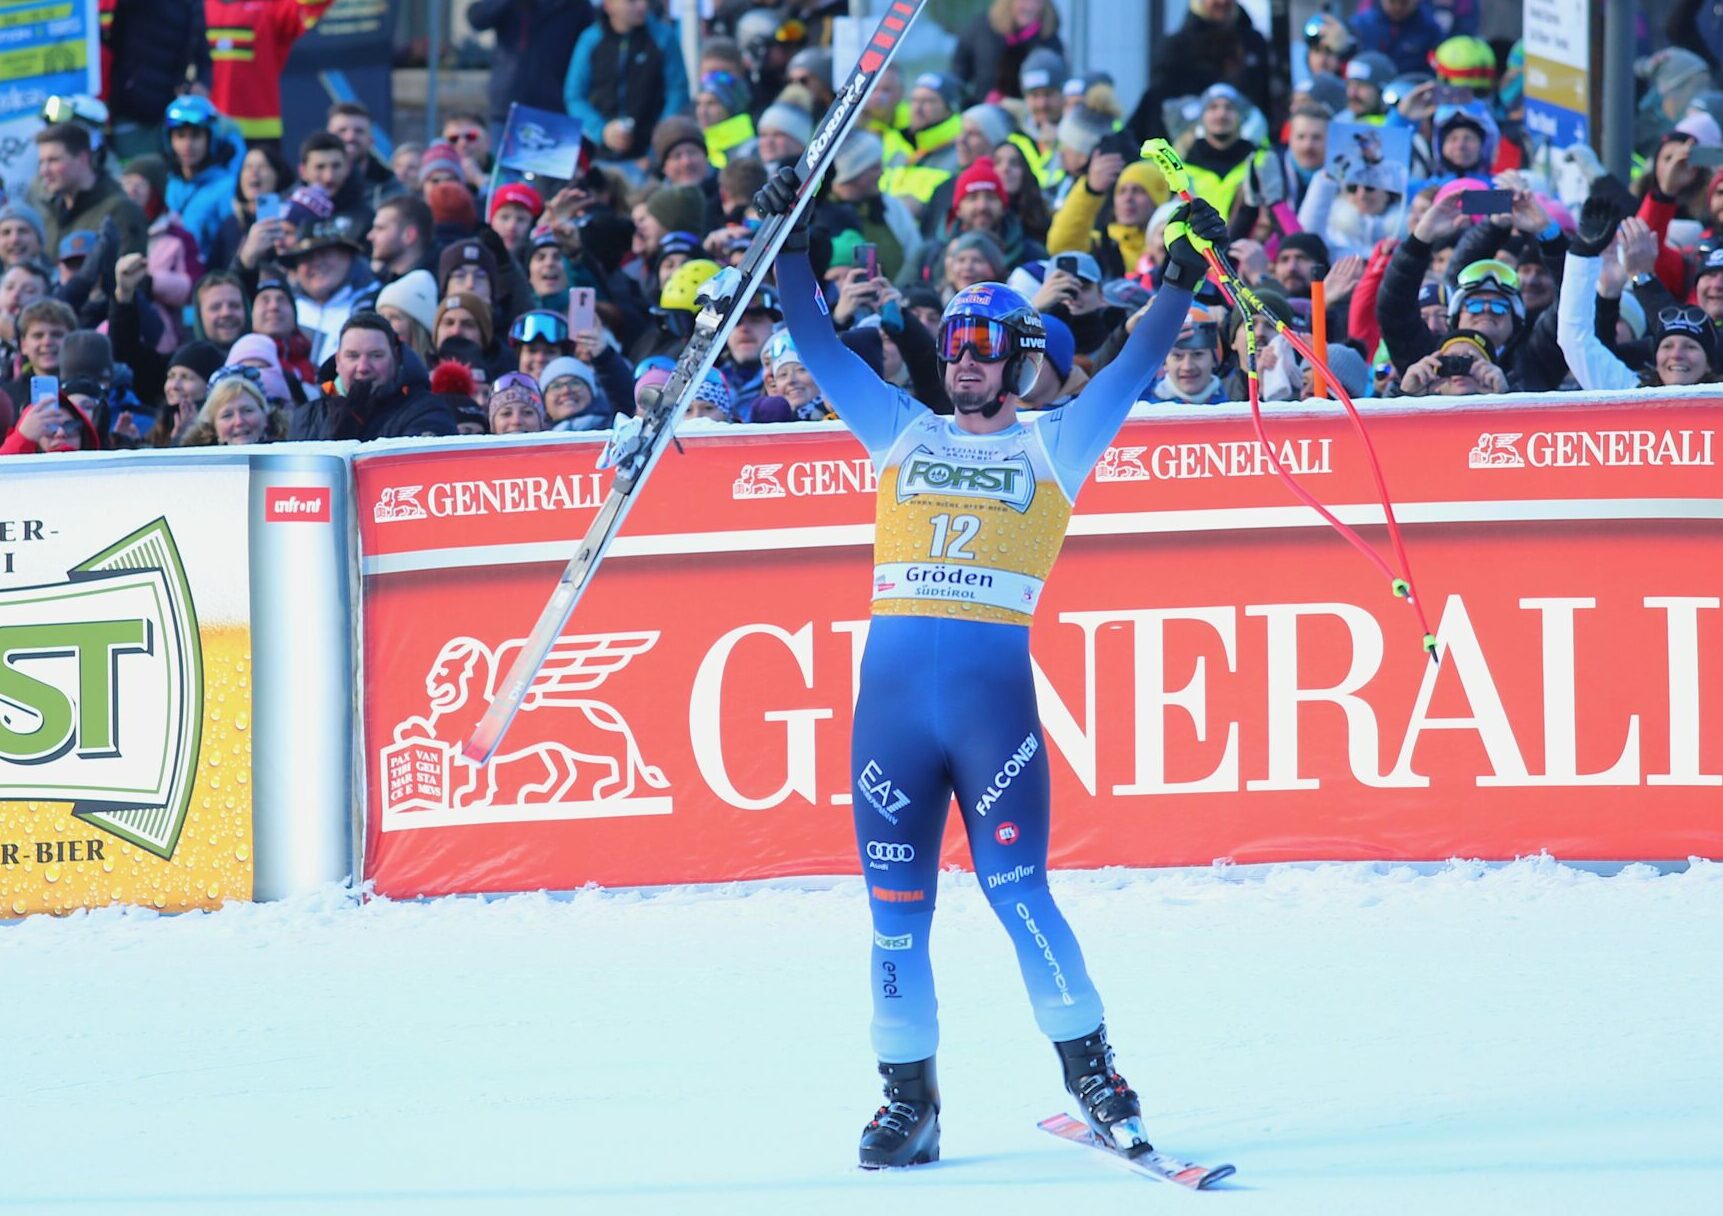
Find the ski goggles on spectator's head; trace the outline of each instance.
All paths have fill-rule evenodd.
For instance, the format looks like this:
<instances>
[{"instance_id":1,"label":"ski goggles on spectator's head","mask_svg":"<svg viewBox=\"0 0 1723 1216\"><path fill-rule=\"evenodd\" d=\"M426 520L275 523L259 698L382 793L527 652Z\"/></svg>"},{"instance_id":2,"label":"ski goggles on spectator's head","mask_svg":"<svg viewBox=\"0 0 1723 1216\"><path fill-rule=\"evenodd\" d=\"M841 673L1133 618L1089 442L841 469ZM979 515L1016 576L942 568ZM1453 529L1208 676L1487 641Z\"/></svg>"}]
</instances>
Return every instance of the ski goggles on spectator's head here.
<instances>
[{"instance_id":1,"label":"ski goggles on spectator's head","mask_svg":"<svg viewBox=\"0 0 1723 1216\"><path fill-rule=\"evenodd\" d=\"M212 389L221 382L229 379L240 378L260 387L262 386L262 376L259 369L245 364L234 364L221 367L212 374L207 384Z\"/></svg>"},{"instance_id":2,"label":"ski goggles on spectator's head","mask_svg":"<svg viewBox=\"0 0 1723 1216\"><path fill-rule=\"evenodd\" d=\"M1001 362L1012 354L1013 345L1010 332L1003 323L976 316L953 317L942 326L939 335L939 357L947 362L957 362L966 348L981 362Z\"/></svg>"},{"instance_id":3,"label":"ski goggles on spectator's head","mask_svg":"<svg viewBox=\"0 0 1723 1216\"><path fill-rule=\"evenodd\" d=\"M1172 349L1179 349L1217 351L1219 344L1219 325L1212 322L1186 324L1172 343Z\"/></svg>"},{"instance_id":4,"label":"ski goggles on spectator's head","mask_svg":"<svg viewBox=\"0 0 1723 1216\"><path fill-rule=\"evenodd\" d=\"M1660 310L1657 316L1657 326L1660 336L1669 333L1689 334L1702 339L1714 329L1708 313L1696 305L1670 305Z\"/></svg>"},{"instance_id":5,"label":"ski goggles on spectator's head","mask_svg":"<svg viewBox=\"0 0 1723 1216\"><path fill-rule=\"evenodd\" d=\"M568 320L556 313L535 310L524 314L515 320L510 330L509 341L523 345L538 341L558 345L568 342L570 334Z\"/></svg>"},{"instance_id":6,"label":"ski goggles on spectator's head","mask_svg":"<svg viewBox=\"0 0 1723 1216\"><path fill-rule=\"evenodd\" d=\"M1516 270L1501 260L1491 258L1470 263L1459 272L1456 279L1457 286L1461 288L1477 288L1493 286L1504 292L1518 293L1520 289L1520 279Z\"/></svg>"}]
</instances>

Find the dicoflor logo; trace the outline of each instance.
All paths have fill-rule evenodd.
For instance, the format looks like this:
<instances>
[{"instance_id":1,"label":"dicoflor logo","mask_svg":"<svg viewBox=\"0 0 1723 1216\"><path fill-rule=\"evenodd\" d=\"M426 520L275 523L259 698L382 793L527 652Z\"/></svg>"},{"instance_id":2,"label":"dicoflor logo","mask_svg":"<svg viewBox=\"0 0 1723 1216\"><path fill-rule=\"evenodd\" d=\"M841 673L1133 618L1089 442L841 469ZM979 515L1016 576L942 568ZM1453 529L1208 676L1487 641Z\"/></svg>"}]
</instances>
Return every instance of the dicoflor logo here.
<instances>
[{"instance_id":1,"label":"dicoflor logo","mask_svg":"<svg viewBox=\"0 0 1723 1216\"><path fill-rule=\"evenodd\" d=\"M332 519L332 493L328 487L298 487L272 486L265 489L264 512L266 522L298 522L329 523Z\"/></svg>"},{"instance_id":2,"label":"dicoflor logo","mask_svg":"<svg viewBox=\"0 0 1723 1216\"><path fill-rule=\"evenodd\" d=\"M163 859L172 859L188 812L201 740L204 696L202 648L186 573L166 519L158 519L70 570L64 583L0 591L0 795L11 801L72 802L74 815Z\"/></svg>"}]
</instances>

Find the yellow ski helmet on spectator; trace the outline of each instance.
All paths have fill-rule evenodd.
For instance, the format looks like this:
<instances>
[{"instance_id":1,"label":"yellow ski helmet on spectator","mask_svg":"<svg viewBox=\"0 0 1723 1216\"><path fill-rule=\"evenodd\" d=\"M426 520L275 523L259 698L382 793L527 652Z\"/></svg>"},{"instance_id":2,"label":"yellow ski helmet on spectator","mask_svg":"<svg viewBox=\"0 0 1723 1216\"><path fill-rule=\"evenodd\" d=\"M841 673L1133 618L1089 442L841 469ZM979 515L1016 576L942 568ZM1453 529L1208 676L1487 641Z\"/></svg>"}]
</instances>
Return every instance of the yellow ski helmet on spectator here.
<instances>
[{"instance_id":1,"label":"yellow ski helmet on spectator","mask_svg":"<svg viewBox=\"0 0 1723 1216\"><path fill-rule=\"evenodd\" d=\"M659 301L659 309L666 312L675 311L698 312L697 294L701 286L718 273L720 269L716 262L705 259L695 259L686 262L675 271L663 286Z\"/></svg>"}]
</instances>

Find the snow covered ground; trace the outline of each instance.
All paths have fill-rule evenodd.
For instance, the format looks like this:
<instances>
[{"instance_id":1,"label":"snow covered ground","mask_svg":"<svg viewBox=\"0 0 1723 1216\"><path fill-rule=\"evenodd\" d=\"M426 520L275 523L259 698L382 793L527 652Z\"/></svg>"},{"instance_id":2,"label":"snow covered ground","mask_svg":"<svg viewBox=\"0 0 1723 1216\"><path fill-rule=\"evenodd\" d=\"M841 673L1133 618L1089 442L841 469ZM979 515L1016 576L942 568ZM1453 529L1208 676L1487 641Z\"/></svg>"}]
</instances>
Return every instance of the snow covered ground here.
<instances>
[{"instance_id":1,"label":"snow covered ground","mask_svg":"<svg viewBox=\"0 0 1723 1216\"><path fill-rule=\"evenodd\" d=\"M345 895L168 918L122 910L0 927L0 983L7 1013L0 1097L0 1208L10 1212L325 1212L1024 1213L1161 1210L1189 1204L1232 1213L1718 1213L1723 1193L1723 864L1663 875L1638 866L1606 879L1541 859L1495 869L1460 863L1433 874L1355 867L1237 871L1056 873L1053 882L1104 993L1123 1071L1146 1096L1152 1133L1169 1151L1240 1167L1230 1192L1193 1195L1130 1175L1033 1127L1065 1103L1052 1050L1035 1033L1005 938L968 875L946 875L934 948L943 1008L944 1161L881 1176L853 1168L855 1137L878 1099L866 1033L867 916L859 882L355 906Z\"/></svg>"}]
</instances>

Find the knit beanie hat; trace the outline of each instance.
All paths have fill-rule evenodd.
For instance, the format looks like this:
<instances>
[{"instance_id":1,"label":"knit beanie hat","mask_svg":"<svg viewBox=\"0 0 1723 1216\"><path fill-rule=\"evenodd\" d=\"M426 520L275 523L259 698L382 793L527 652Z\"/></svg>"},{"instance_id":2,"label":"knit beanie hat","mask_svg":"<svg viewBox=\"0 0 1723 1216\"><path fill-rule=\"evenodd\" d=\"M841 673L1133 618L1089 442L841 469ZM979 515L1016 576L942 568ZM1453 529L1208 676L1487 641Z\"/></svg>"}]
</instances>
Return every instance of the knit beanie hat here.
<instances>
[{"instance_id":1,"label":"knit beanie hat","mask_svg":"<svg viewBox=\"0 0 1723 1216\"><path fill-rule=\"evenodd\" d=\"M1325 264L1330 261L1330 251L1322 237L1312 232L1298 232L1281 236L1278 246L1280 250L1294 250L1304 253L1315 262Z\"/></svg>"},{"instance_id":2,"label":"knit beanie hat","mask_svg":"<svg viewBox=\"0 0 1723 1216\"><path fill-rule=\"evenodd\" d=\"M776 102L767 107L756 124L758 132L774 130L787 136L805 148L813 134L813 120L806 111L785 102Z\"/></svg>"},{"instance_id":3,"label":"knit beanie hat","mask_svg":"<svg viewBox=\"0 0 1723 1216\"><path fill-rule=\"evenodd\" d=\"M871 173L877 176L882 171L884 155L883 142L877 134L858 127L849 135L841 146L835 159L835 182L845 183L863 178Z\"/></svg>"},{"instance_id":4,"label":"knit beanie hat","mask_svg":"<svg viewBox=\"0 0 1723 1216\"><path fill-rule=\"evenodd\" d=\"M505 205L517 205L528 211L534 221L544 213L544 202L539 192L531 186L523 182L511 182L498 187L490 196L487 212L487 219L494 218L499 208Z\"/></svg>"},{"instance_id":5,"label":"knit beanie hat","mask_svg":"<svg viewBox=\"0 0 1723 1216\"><path fill-rule=\"evenodd\" d=\"M433 336L438 331L442 320L449 309L458 307L473 317L479 330L481 347L489 349L493 336L493 321L489 305L479 296L465 292L445 297L438 307L432 329Z\"/></svg>"},{"instance_id":6,"label":"knit beanie hat","mask_svg":"<svg viewBox=\"0 0 1723 1216\"><path fill-rule=\"evenodd\" d=\"M951 73L929 72L923 73L915 78L911 91L918 89L926 89L939 95L949 111L956 112L961 104L965 89L964 82Z\"/></svg>"},{"instance_id":7,"label":"knit beanie hat","mask_svg":"<svg viewBox=\"0 0 1723 1216\"><path fill-rule=\"evenodd\" d=\"M1114 121L1109 114L1079 104L1066 112L1058 124L1057 139L1059 144L1085 156L1091 154L1105 136L1111 133Z\"/></svg>"},{"instance_id":8,"label":"knit beanie hat","mask_svg":"<svg viewBox=\"0 0 1723 1216\"><path fill-rule=\"evenodd\" d=\"M1486 92L1494 88L1496 63L1495 54L1489 43L1479 38L1466 35L1456 35L1445 40L1432 52L1430 61L1438 79L1446 84Z\"/></svg>"},{"instance_id":9,"label":"knit beanie hat","mask_svg":"<svg viewBox=\"0 0 1723 1216\"><path fill-rule=\"evenodd\" d=\"M831 50L823 47L806 47L791 58L786 68L786 72L803 71L822 80L829 89L833 86L834 70L834 62Z\"/></svg>"},{"instance_id":10,"label":"knit beanie hat","mask_svg":"<svg viewBox=\"0 0 1723 1216\"><path fill-rule=\"evenodd\" d=\"M751 95L748 83L727 70L715 69L704 74L700 80L698 94L711 95L730 116L746 111L749 107Z\"/></svg>"},{"instance_id":11,"label":"knit beanie hat","mask_svg":"<svg viewBox=\"0 0 1723 1216\"><path fill-rule=\"evenodd\" d=\"M1008 262L1000 246L989 234L977 231L965 233L953 239L947 247L948 253L976 250L987 260L996 279L1003 278L1008 269Z\"/></svg>"},{"instance_id":12,"label":"knit beanie hat","mask_svg":"<svg viewBox=\"0 0 1723 1216\"><path fill-rule=\"evenodd\" d=\"M252 359L262 360L268 365L258 369L265 397L271 400L290 400L289 387L281 367L278 350L273 339L265 335L252 333L240 337L230 349L224 366L239 366Z\"/></svg>"},{"instance_id":13,"label":"knit beanie hat","mask_svg":"<svg viewBox=\"0 0 1723 1216\"><path fill-rule=\"evenodd\" d=\"M1338 116L1347 111L1345 83L1338 75L1326 72L1318 72L1312 74L1304 90L1313 102L1326 106L1332 116Z\"/></svg>"},{"instance_id":14,"label":"knit beanie hat","mask_svg":"<svg viewBox=\"0 0 1723 1216\"><path fill-rule=\"evenodd\" d=\"M35 232L39 243L46 247L47 239L43 219L35 209L20 200L12 200L0 207L0 222L11 220L21 220L29 225Z\"/></svg>"},{"instance_id":15,"label":"knit beanie hat","mask_svg":"<svg viewBox=\"0 0 1723 1216\"><path fill-rule=\"evenodd\" d=\"M460 182L443 181L430 186L426 193L426 201L436 224L456 226L467 232L477 227L478 220L477 208L471 191Z\"/></svg>"},{"instance_id":16,"label":"knit beanie hat","mask_svg":"<svg viewBox=\"0 0 1723 1216\"><path fill-rule=\"evenodd\" d=\"M957 177L953 192L950 214L955 218L960 205L969 194L976 192L990 192L1000 199L1003 204L1007 200L1003 180L990 159L978 158Z\"/></svg>"},{"instance_id":17,"label":"knit beanie hat","mask_svg":"<svg viewBox=\"0 0 1723 1216\"><path fill-rule=\"evenodd\" d=\"M561 356L544 365L540 377L542 387L546 391L559 380L569 376L584 382L595 394L598 390L595 373L589 364L570 356Z\"/></svg>"},{"instance_id":18,"label":"knit beanie hat","mask_svg":"<svg viewBox=\"0 0 1723 1216\"><path fill-rule=\"evenodd\" d=\"M291 190L281 217L298 228L307 228L319 222L330 219L334 212L333 199L317 185L304 185Z\"/></svg>"},{"instance_id":19,"label":"knit beanie hat","mask_svg":"<svg viewBox=\"0 0 1723 1216\"><path fill-rule=\"evenodd\" d=\"M707 151L704 135L698 123L692 118L681 115L672 115L659 122L652 134L651 147L653 159L658 166L664 165L673 151L682 144L694 144L703 154Z\"/></svg>"},{"instance_id":20,"label":"knit beanie hat","mask_svg":"<svg viewBox=\"0 0 1723 1216\"><path fill-rule=\"evenodd\" d=\"M464 169L458 152L450 143L439 141L428 146L422 153L420 167L420 182L428 180L433 173L439 171L452 173L458 180L464 180Z\"/></svg>"},{"instance_id":21,"label":"knit beanie hat","mask_svg":"<svg viewBox=\"0 0 1723 1216\"><path fill-rule=\"evenodd\" d=\"M697 186L666 186L659 187L648 199L647 210L667 231L682 231L703 232L705 228L705 196Z\"/></svg>"},{"instance_id":22,"label":"knit beanie hat","mask_svg":"<svg viewBox=\"0 0 1723 1216\"><path fill-rule=\"evenodd\" d=\"M1698 342L1704 351L1711 371L1716 373L1720 369L1718 328L1704 315L1695 315L1697 310L1690 306L1686 308L1665 308L1651 320L1650 331L1653 355L1667 336L1683 336Z\"/></svg>"},{"instance_id":23,"label":"knit beanie hat","mask_svg":"<svg viewBox=\"0 0 1723 1216\"><path fill-rule=\"evenodd\" d=\"M962 119L965 124L973 123L994 147L1004 143L1015 127L1014 121L1008 112L996 105L980 104L963 111Z\"/></svg>"},{"instance_id":24,"label":"knit beanie hat","mask_svg":"<svg viewBox=\"0 0 1723 1216\"><path fill-rule=\"evenodd\" d=\"M456 268L466 265L476 265L485 272L494 290L500 287L498 266L495 257L483 243L475 239L456 242L444 250L439 259L438 282L439 291L446 293L450 277Z\"/></svg>"},{"instance_id":25,"label":"knit beanie hat","mask_svg":"<svg viewBox=\"0 0 1723 1216\"><path fill-rule=\"evenodd\" d=\"M224 357L220 349L210 342L199 339L184 344L174 352L168 364L168 370L178 367L187 368L206 381L224 364Z\"/></svg>"},{"instance_id":26,"label":"knit beanie hat","mask_svg":"<svg viewBox=\"0 0 1723 1216\"><path fill-rule=\"evenodd\" d=\"M1126 165L1114 187L1116 192L1119 183L1129 182L1138 185L1154 199L1165 200L1170 192L1165 180L1158 169L1148 160L1137 160Z\"/></svg>"},{"instance_id":27,"label":"knit beanie hat","mask_svg":"<svg viewBox=\"0 0 1723 1216\"><path fill-rule=\"evenodd\" d=\"M384 287L378 296L377 308L394 307L405 313L429 333L434 333L438 303L438 284L427 269L416 269Z\"/></svg>"},{"instance_id":28,"label":"knit beanie hat","mask_svg":"<svg viewBox=\"0 0 1723 1216\"><path fill-rule=\"evenodd\" d=\"M1050 47L1042 46L1034 49L1026 56L1019 71L1019 83L1025 93L1033 90L1061 88L1068 74L1068 68L1062 56Z\"/></svg>"},{"instance_id":29,"label":"knit beanie hat","mask_svg":"<svg viewBox=\"0 0 1723 1216\"><path fill-rule=\"evenodd\" d=\"M128 175L142 177L150 184L155 201L165 205L166 190L168 177L168 169L164 156L152 153L147 153L135 157L125 163L121 176Z\"/></svg>"},{"instance_id":30,"label":"knit beanie hat","mask_svg":"<svg viewBox=\"0 0 1723 1216\"><path fill-rule=\"evenodd\" d=\"M489 415L492 420L503 404L524 404L536 410L542 421L548 421L542 394L538 384L531 376L521 372L510 372L498 377L487 406Z\"/></svg>"},{"instance_id":31,"label":"knit beanie hat","mask_svg":"<svg viewBox=\"0 0 1723 1216\"><path fill-rule=\"evenodd\" d=\"M107 335L93 330L75 330L65 337L61 349L59 374L62 380L84 377L103 379L111 377L114 369L112 349Z\"/></svg>"}]
</instances>

